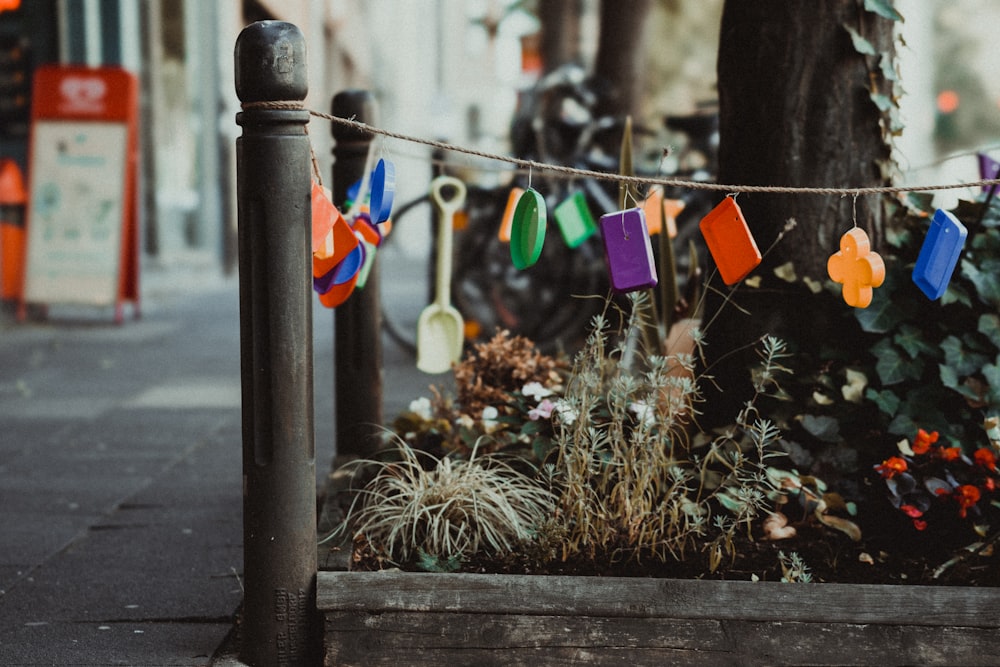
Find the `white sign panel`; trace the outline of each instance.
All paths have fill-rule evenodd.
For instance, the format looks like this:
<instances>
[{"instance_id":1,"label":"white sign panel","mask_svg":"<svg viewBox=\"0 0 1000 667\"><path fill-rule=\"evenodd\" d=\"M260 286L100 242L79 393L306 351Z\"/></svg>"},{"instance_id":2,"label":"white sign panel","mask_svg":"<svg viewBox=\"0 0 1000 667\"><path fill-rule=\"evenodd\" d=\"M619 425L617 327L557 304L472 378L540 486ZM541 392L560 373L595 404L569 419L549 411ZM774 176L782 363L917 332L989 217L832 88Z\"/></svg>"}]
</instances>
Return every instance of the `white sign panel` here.
<instances>
[{"instance_id":1,"label":"white sign panel","mask_svg":"<svg viewBox=\"0 0 1000 667\"><path fill-rule=\"evenodd\" d=\"M125 192L127 124L110 122L44 121L36 121L32 142L30 199L28 215L25 302L115 305L119 293L123 210Z\"/></svg>"}]
</instances>

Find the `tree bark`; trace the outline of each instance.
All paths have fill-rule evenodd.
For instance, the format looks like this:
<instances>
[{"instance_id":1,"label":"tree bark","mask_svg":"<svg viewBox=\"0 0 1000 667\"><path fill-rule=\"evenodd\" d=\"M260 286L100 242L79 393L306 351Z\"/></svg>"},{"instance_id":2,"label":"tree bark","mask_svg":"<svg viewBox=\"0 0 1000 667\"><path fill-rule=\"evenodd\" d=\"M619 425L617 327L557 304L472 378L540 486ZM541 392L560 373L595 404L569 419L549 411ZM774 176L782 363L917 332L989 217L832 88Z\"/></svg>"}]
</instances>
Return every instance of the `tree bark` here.
<instances>
[{"instance_id":1,"label":"tree bark","mask_svg":"<svg viewBox=\"0 0 1000 667\"><path fill-rule=\"evenodd\" d=\"M881 54L893 54L893 23L863 10L858 0L834 0L802 3L783 0L726 0L723 11L718 62L720 116L719 182L737 185L863 187L887 184L891 155L882 127L882 113L871 99L872 85L882 93L887 85L879 68ZM840 237L856 223L868 232L876 251L882 238L882 198L875 196L855 197L834 195L744 194L736 198L761 251L766 252L791 218L798 223L766 256L754 273L763 279L759 289L740 284L728 305L723 302L730 290L715 275L705 300L709 365L726 357L724 362L710 369L722 392L709 398L710 412L728 412L728 420L750 394L749 371L753 361L753 350L731 355L768 332L804 349L814 349L831 335L829 311L847 312L845 302L814 294L803 285L802 276L825 283L827 258L839 249ZM862 35L873 45L879 56L864 56L856 51L846 24ZM775 277L774 268L792 262L798 281L790 283Z\"/></svg>"},{"instance_id":2,"label":"tree bark","mask_svg":"<svg viewBox=\"0 0 1000 667\"><path fill-rule=\"evenodd\" d=\"M608 87L609 94L602 97L596 113L613 116L638 115L640 99L644 25L652 5L652 0L602 0L600 7L600 33L593 74L596 79Z\"/></svg>"},{"instance_id":3,"label":"tree bark","mask_svg":"<svg viewBox=\"0 0 1000 667\"><path fill-rule=\"evenodd\" d=\"M538 15L541 25L541 51L544 73L548 73L562 65L578 61L580 56L581 18L583 11L583 0L545 0L538 3Z\"/></svg>"}]
</instances>

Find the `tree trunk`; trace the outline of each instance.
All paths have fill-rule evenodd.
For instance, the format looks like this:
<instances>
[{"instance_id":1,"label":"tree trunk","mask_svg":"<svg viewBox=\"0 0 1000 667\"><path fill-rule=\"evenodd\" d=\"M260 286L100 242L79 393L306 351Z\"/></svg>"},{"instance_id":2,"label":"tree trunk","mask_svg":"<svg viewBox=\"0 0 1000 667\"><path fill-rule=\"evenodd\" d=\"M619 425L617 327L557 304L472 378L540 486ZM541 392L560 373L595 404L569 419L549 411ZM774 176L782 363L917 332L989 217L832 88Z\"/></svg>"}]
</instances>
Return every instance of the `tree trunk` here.
<instances>
[{"instance_id":1,"label":"tree trunk","mask_svg":"<svg viewBox=\"0 0 1000 667\"><path fill-rule=\"evenodd\" d=\"M600 33L593 74L596 80L609 87L609 95L603 96L596 113L615 116L638 115L641 85L641 72L644 25L652 5L652 0L602 0L600 7Z\"/></svg>"},{"instance_id":2,"label":"tree trunk","mask_svg":"<svg viewBox=\"0 0 1000 667\"><path fill-rule=\"evenodd\" d=\"M726 0L722 19L718 65L720 112L719 182L738 185L862 187L886 184L891 158L883 128L886 124L870 93L883 92L887 85L879 66L882 54L893 55L893 23L863 10L859 0L831 0L823 2L789 2L785 0ZM749 371L753 361L753 350L729 356L769 332L806 351L817 349L821 342L837 335L829 319L850 312L842 300L814 294L802 283L803 276L825 283L827 258L839 249L839 238L856 223L868 232L877 251L882 237L882 199L877 196L778 194L743 194L736 198L761 251L766 253L790 218L798 223L765 257L753 274L762 277L761 287L739 286L728 305L723 302L730 289L715 275L706 300L706 335L709 364L726 356L726 360L710 370L722 392L709 398L709 408L721 418L732 419L733 413L750 394ZM869 41L879 56L865 56L856 52L847 25ZM774 269L791 261L798 280L790 283L776 277Z\"/></svg>"},{"instance_id":3,"label":"tree trunk","mask_svg":"<svg viewBox=\"0 0 1000 667\"><path fill-rule=\"evenodd\" d=\"M548 73L564 64L578 61L580 56L581 18L583 11L583 0L545 0L538 3L538 15L541 25L541 51L544 73Z\"/></svg>"}]
</instances>

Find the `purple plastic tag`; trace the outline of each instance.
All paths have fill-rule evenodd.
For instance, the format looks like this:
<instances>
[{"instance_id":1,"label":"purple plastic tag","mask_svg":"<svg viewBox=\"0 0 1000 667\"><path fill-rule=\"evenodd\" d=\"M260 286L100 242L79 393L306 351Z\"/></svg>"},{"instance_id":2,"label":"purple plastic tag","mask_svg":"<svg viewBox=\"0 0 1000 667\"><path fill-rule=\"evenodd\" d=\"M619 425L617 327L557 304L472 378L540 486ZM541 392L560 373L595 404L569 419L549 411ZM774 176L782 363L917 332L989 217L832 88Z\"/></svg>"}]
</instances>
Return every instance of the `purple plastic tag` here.
<instances>
[{"instance_id":1,"label":"purple plastic tag","mask_svg":"<svg viewBox=\"0 0 1000 667\"><path fill-rule=\"evenodd\" d=\"M1000 161L995 160L985 153L977 153L979 169L980 179L985 180L1000 178ZM981 191L988 193L993 186L983 186ZM998 191L1000 191L1000 187L997 187Z\"/></svg>"},{"instance_id":2,"label":"purple plastic tag","mask_svg":"<svg viewBox=\"0 0 1000 667\"><path fill-rule=\"evenodd\" d=\"M936 300L944 294L961 254L967 235L967 229L953 214L938 208L932 218L929 230L921 247L912 275L913 280L929 299Z\"/></svg>"},{"instance_id":3,"label":"purple plastic tag","mask_svg":"<svg viewBox=\"0 0 1000 667\"><path fill-rule=\"evenodd\" d=\"M640 207L604 214L599 222L604 241L605 254L612 286L618 293L650 288L658 285L651 243L649 236L644 213Z\"/></svg>"}]
</instances>

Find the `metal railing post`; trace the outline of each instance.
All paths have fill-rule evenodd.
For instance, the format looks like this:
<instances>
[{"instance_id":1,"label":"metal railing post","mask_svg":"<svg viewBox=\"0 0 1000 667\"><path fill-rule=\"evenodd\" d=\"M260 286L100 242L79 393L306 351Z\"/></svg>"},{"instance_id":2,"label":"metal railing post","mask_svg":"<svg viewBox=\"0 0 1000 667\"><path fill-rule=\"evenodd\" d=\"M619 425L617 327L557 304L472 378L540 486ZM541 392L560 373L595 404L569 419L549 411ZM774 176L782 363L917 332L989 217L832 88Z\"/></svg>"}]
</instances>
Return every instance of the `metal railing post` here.
<instances>
[{"instance_id":1,"label":"metal railing post","mask_svg":"<svg viewBox=\"0 0 1000 667\"><path fill-rule=\"evenodd\" d=\"M310 116L304 109L265 107L264 102L302 102L308 89L304 39L300 29L289 23L265 20L246 27L235 42L235 87L244 110L236 116L243 133L237 140L237 163L241 364L243 419L244 529L244 601L239 659L252 666L304 665L316 663L320 639L315 602L317 561L311 300L311 211L310 200L311 178L310 142L304 131Z\"/></svg>"},{"instance_id":2,"label":"metal railing post","mask_svg":"<svg viewBox=\"0 0 1000 667\"><path fill-rule=\"evenodd\" d=\"M379 269L377 259L364 288L356 292L334 311L335 439L338 464L349 459L371 455L377 447L380 427L383 423L383 367ZM332 188L335 206L343 206L348 188L363 176L372 134L334 123L331 130L335 143L333 151ZM376 124L377 104L371 92L362 90L346 90L336 94L332 101L332 115L371 124Z\"/></svg>"}]
</instances>

